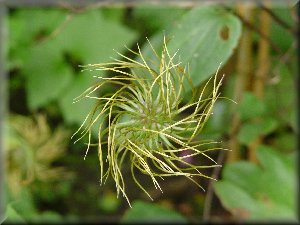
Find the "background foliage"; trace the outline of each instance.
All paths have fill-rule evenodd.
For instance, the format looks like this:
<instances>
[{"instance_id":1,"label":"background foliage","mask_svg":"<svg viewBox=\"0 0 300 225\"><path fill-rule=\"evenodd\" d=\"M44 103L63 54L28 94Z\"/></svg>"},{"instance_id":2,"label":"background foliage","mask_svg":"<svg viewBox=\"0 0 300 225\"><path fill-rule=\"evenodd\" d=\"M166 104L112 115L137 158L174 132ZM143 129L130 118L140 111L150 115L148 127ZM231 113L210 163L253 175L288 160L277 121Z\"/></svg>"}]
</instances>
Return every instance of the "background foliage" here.
<instances>
[{"instance_id":1,"label":"background foliage","mask_svg":"<svg viewBox=\"0 0 300 225\"><path fill-rule=\"evenodd\" d=\"M183 7L138 5L131 7L109 7L85 9L63 8L18 8L10 10L8 19L9 39L8 64L9 82L9 119L6 127L8 143L6 164L7 174L6 190L7 196L6 222L33 222L113 221L129 222L140 221L150 221L154 218L159 221L193 222L205 219L220 221L228 220L296 219L296 170L295 166L296 134L298 130L296 123L296 75L295 39L292 32L286 32L286 26L292 29L297 27L293 19L295 6L286 4L281 6L273 6L269 9L284 22L285 26L268 13L271 21L267 36L270 49L267 53L267 59L270 63L263 89L264 97L259 96L255 90L256 79L253 75L259 66L259 46L263 39L261 34L243 20L241 10L250 10L245 6L233 6L229 9L220 5L214 6ZM213 173L220 181L212 184L204 180L199 180L208 191L204 193L185 180L178 178L170 179L163 184L164 196L152 189L156 201L150 202L133 186L130 195L134 201L133 208L129 210L125 200L116 198L113 182L109 181L105 186L99 187L98 159L96 151L91 151L84 162L85 142L74 144L70 141L70 135L79 127L94 101L72 104L72 100L93 83L92 75L110 76L110 73L96 74L80 71L79 65L109 61L111 57L118 58L113 49L128 56L132 56L123 45L136 49L136 42L143 46L146 35L155 47L159 49L164 33L169 40L169 50L173 53L179 49L180 62L190 64L190 75L195 86L200 90L205 82L222 63L220 74L226 73L221 95L237 101L237 106L221 98L215 105L214 112L200 138L211 138L222 141L224 146L231 148L232 140L237 147L221 162L225 165L222 172L207 170L209 174ZM265 10L257 6L251 9L254 16L250 25L260 26L259 17ZM247 69L251 65L248 84L241 81L241 68ZM247 32L254 38L245 42L253 46L246 51L243 46L243 36ZM217 160L224 158L224 153L215 152L211 156ZM141 49L149 58L153 57L148 46ZM52 170L56 171L54 180L45 175ZM113 91L112 87L101 91L100 95ZM256 158L248 157L253 148ZM238 130L233 131L237 115ZM32 179L25 179L28 175L35 174ZM239 86L245 88L237 95ZM241 61L240 54L247 60ZM25 123L29 129L23 129Z\"/></svg>"}]
</instances>

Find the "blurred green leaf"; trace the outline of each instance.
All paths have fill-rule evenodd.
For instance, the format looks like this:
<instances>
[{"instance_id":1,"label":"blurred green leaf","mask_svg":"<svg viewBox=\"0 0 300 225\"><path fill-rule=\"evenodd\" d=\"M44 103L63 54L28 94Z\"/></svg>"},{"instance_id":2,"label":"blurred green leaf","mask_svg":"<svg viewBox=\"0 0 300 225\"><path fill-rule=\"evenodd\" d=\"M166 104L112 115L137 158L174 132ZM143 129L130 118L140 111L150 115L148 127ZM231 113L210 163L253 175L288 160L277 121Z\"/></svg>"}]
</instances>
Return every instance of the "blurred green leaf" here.
<instances>
[{"instance_id":1,"label":"blurred green leaf","mask_svg":"<svg viewBox=\"0 0 300 225\"><path fill-rule=\"evenodd\" d=\"M30 57L26 60L26 66L24 66L24 72L26 76L26 86L28 101L29 108L33 110L47 103L51 100L60 97L61 91L69 85L72 79L72 72L70 68L66 66L63 60L63 56L61 52L56 43L52 42L46 42L43 44L37 46L31 49L30 53Z\"/></svg>"},{"instance_id":2,"label":"blurred green leaf","mask_svg":"<svg viewBox=\"0 0 300 225\"><path fill-rule=\"evenodd\" d=\"M216 6L205 6L201 7L195 8L188 12L177 25L177 27L170 32L170 37L174 37L170 42L169 47L170 51L174 52L180 49L179 52L180 58L183 64L189 63L190 67L190 75L195 87L205 80L216 71L221 62L224 65L232 53L238 42L241 32L241 24L239 20L229 12L227 12Z\"/></svg>"},{"instance_id":3,"label":"blurred green leaf","mask_svg":"<svg viewBox=\"0 0 300 225\"><path fill-rule=\"evenodd\" d=\"M134 31L127 28L116 21L112 21L104 18L101 11L97 9L88 11L75 16L56 37L56 40L60 47L71 54L84 64L88 64L108 62L110 60L110 56L116 56L117 54L112 50L114 49L121 52L125 49L124 46L130 44L135 39L137 35Z\"/></svg>"},{"instance_id":4,"label":"blurred green leaf","mask_svg":"<svg viewBox=\"0 0 300 225\"><path fill-rule=\"evenodd\" d=\"M241 118L242 120L246 120L258 117L263 115L266 111L266 107L264 103L256 97L253 93L249 92L244 92L243 95L241 102L238 105L238 111L240 112Z\"/></svg>"},{"instance_id":5,"label":"blurred green leaf","mask_svg":"<svg viewBox=\"0 0 300 225\"><path fill-rule=\"evenodd\" d=\"M18 213L12 205L13 204L9 204L6 209L5 219L4 224L9 223L9 224L12 223L14 224L19 223L25 223L23 224L32 223L46 223L61 222L62 220L62 216L57 213L53 211L46 211L42 213L37 213L33 215L22 215Z\"/></svg>"},{"instance_id":6,"label":"blurred green leaf","mask_svg":"<svg viewBox=\"0 0 300 225\"><path fill-rule=\"evenodd\" d=\"M260 135L259 125L255 123L245 123L241 128L238 134L238 139L242 144L246 144L247 145L251 143L256 138Z\"/></svg>"},{"instance_id":7,"label":"blurred green leaf","mask_svg":"<svg viewBox=\"0 0 300 225\"><path fill-rule=\"evenodd\" d=\"M24 72L26 76L26 86L29 108L34 110L48 103L53 100L58 100L61 109L65 120L69 123L81 123L84 119L87 112L91 107L92 102L81 102L76 104L72 104L73 99L79 95L95 81L90 75L77 75L78 64L101 63L108 61L110 56L116 56L117 54L113 52L113 49L122 52L124 45L130 43L136 38L137 34L133 31L123 26L116 20L105 19L101 10L88 10L90 11L74 15L57 34L49 38L38 44L32 43L33 47L26 51L26 62L24 65ZM34 33L40 32L43 27L53 27L53 24L49 25L48 22L40 22L48 20L47 13L42 13L36 19L40 21L36 27ZM20 20L28 17L25 11L23 17L17 18ZM24 30L24 23L20 30ZM95 73L92 75L101 75Z\"/></svg>"},{"instance_id":8,"label":"blurred green leaf","mask_svg":"<svg viewBox=\"0 0 300 225\"><path fill-rule=\"evenodd\" d=\"M57 41L64 45L64 49L70 52L85 64L93 63L106 62L108 61L110 56L117 54L113 53L113 49L121 52L124 45L133 41L136 37L136 33L124 27L120 24L113 21L103 19L99 10L97 11L92 11L75 18L69 26L57 37ZM62 110L64 117L68 123L81 123L93 105L93 101L83 101L73 104L72 105L73 99L79 95L95 81L89 74L85 73L77 76L73 81L69 88L65 89L63 96L59 100L59 104ZM103 74L97 74L93 73L93 75L105 75ZM78 29L79 26L82 29Z\"/></svg>"},{"instance_id":9,"label":"blurred green leaf","mask_svg":"<svg viewBox=\"0 0 300 225\"><path fill-rule=\"evenodd\" d=\"M289 124L293 127L296 132L297 130L298 124L295 117L297 108L296 92L297 88L297 78L288 67L287 65L281 63L281 64L277 65L276 75L277 76L273 78L275 82L267 86L266 92L265 103L269 111L273 116L277 118L278 122L283 125Z\"/></svg>"},{"instance_id":10,"label":"blurred green leaf","mask_svg":"<svg viewBox=\"0 0 300 225\"><path fill-rule=\"evenodd\" d=\"M295 161L292 157L278 153L275 149L265 146L259 146L257 150L257 156L262 167L248 162L240 162L228 164L225 167L223 171L223 179L214 184L214 188L224 207L230 211L235 216L239 218L252 220L256 219L265 220L285 220L296 221L296 184Z\"/></svg>"},{"instance_id":11,"label":"blurred green leaf","mask_svg":"<svg viewBox=\"0 0 300 225\"><path fill-rule=\"evenodd\" d=\"M17 196L13 198L10 196L11 200L10 198L7 208L6 214L7 218L5 222L11 223L18 222L28 222L29 219L36 216L38 214L35 206L33 196L29 189L25 187L21 189L21 193Z\"/></svg>"},{"instance_id":12,"label":"blurred green leaf","mask_svg":"<svg viewBox=\"0 0 300 225\"><path fill-rule=\"evenodd\" d=\"M233 215L237 215L243 219L245 219L251 215L256 213L261 209L256 203L254 199L246 192L240 187L231 182L224 180L225 181L221 180L214 184L215 191L216 193L219 197L223 206L230 211Z\"/></svg>"},{"instance_id":13,"label":"blurred green leaf","mask_svg":"<svg viewBox=\"0 0 300 225\"><path fill-rule=\"evenodd\" d=\"M274 131L278 126L278 121L275 119L271 117L265 117L267 118L263 118L263 120L261 120L259 124L259 128L260 134L266 135Z\"/></svg>"},{"instance_id":14,"label":"blurred green leaf","mask_svg":"<svg viewBox=\"0 0 300 225\"><path fill-rule=\"evenodd\" d=\"M120 205L120 199L117 198L115 194L116 193L114 193L110 191L106 191L99 200L98 203L99 207L106 212L113 212L117 210Z\"/></svg>"},{"instance_id":15,"label":"blurred green leaf","mask_svg":"<svg viewBox=\"0 0 300 225\"><path fill-rule=\"evenodd\" d=\"M272 132L278 127L278 123L276 119L270 117L266 117L266 118L258 120L259 121L248 121L244 123L240 130L238 134L238 140L243 144L249 144L256 138L261 135L266 135Z\"/></svg>"},{"instance_id":16,"label":"blurred green leaf","mask_svg":"<svg viewBox=\"0 0 300 225\"><path fill-rule=\"evenodd\" d=\"M26 223L25 219L18 213L16 211L14 208L12 203L6 206L6 211L4 216L4 220L3 224L10 223Z\"/></svg>"},{"instance_id":17,"label":"blurred green leaf","mask_svg":"<svg viewBox=\"0 0 300 225\"><path fill-rule=\"evenodd\" d=\"M289 121L291 126L293 129L296 135L297 134L299 133L299 126L298 128L299 121L298 123L299 119L299 116L298 118L299 113L298 110L300 110L295 107L294 110L293 109L290 115Z\"/></svg>"},{"instance_id":18,"label":"blurred green leaf","mask_svg":"<svg viewBox=\"0 0 300 225\"><path fill-rule=\"evenodd\" d=\"M213 114L210 118L206 123L203 130L202 129L201 135L209 136L213 139L218 139L222 137L227 131L228 133L228 120L230 115L228 111L228 107L231 103L228 104L228 101L220 99L214 104L213 110Z\"/></svg>"},{"instance_id":19,"label":"blurred green leaf","mask_svg":"<svg viewBox=\"0 0 300 225\"><path fill-rule=\"evenodd\" d=\"M295 134L290 132L282 132L277 135L279 136L274 139L274 145L276 148L281 150L281 152L292 152L296 150L297 148L297 138Z\"/></svg>"},{"instance_id":20,"label":"blurred green leaf","mask_svg":"<svg viewBox=\"0 0 300 225\"><path fill-rule=\"evenodd\" d=\"M164 208L158 205L152 203L148 203L141 201L136 201L132 204L132 208L128 210L122 218L121 221L123 223L136 223L140 223L144 222L148 223L159 222L183 223L187 223L187 219L175 211L170 209Z\"/></svg>"},{"instance_id":21,"label":"blurred green leaf","mask_svg":"<svg viewBox=\"0 0 300 225\"><path fill-rule=\"evenodd\" d=\"M133 13L133 15L137 22L136 21L136 26L141 26L142 29L145 29L147 34L161 30L162 30L169 27L174 27L178 22L182 16L187 10L187 9L179 7L159 5L138 5L134 8Z\"/></svg>"},{"instance_id":22,"label":"blurred green leaf","mask_svg":"<svg viewBox=\"0 0 300 225\"><path fill-rule=\"evenodd\" d=\"M149 40L157 50L163 43L164 32L168 40L168 48L171 54L173 54L179 49L178 54L180 58L179 60L183 65L187 65L189 62L190 75L194 85L197 86L211 76L218 68L221 62L224 65L232 53L238 42L241 32L241 24L239 20L230 13L217 6L204 6L194 8L185 14L178 22L174 28L170 28L158 33ZM150 47L146 45L146 46L143 50L144 56L151 58L155 56ZM190 90L190 86L186 85L187 91Z\"/></svg>"},{"instance_id":23,"label":"blurred green leaf","mask_svg":"<svg viewBox=\"0 0 300 225\"><path fill-rule=\"evenodd\" d=\"M56 27L65 20L66 15L63 11L54 9L39 9L33 8L31 9L27 8L25 9L19 9L17 10L9 16L9 55L9 59L10 68L14 66L24 66L25 61L28 56L28 47L34 45L38 41L53 32Z\"/></svg>"},{"instance_id":24,"label":"blurred green leaf","mask_svg":"<svg viewBox=\"0 0 300 225\"><path fill-rule=\"evenodd\" d=\"M291 158L289 158L278 152L274 149L270 147L263 145L259 145L257 151L257 156L263 168L272 175L275 175L279 180L280 178L280 182L284 182L286 184L295 184L295 175L294 167L295 159ZM289 185L293 188L289 190L287 186L285 191L292 191L294 187L293 185Z\"/></svg>"},{"instance_id":25,"label":"blurred green leaf","mask_svg":"<svg viewBox=\"0 0 300 225\"><path fill-rule=\"evenodd\" d=\"M102 14L104 18L109 20L111 21L113 20L119 23L121 23L125 16L125 11L126 9L122 7L115 7L112 5L113 6L106 7L102 7L101 10Z\"/></svg>"},{"instance_id":26,"label":"blurred green leaf","mask_svg":"<svg viewBox=\"0 0 300 225\"><path fill-rule=\"evenodd\" d=\"M61 222L62 220L62 216L56 212L52 211L48 211L40 212L35 204L35 197L31 191L27 188L22 188L22 193L15 198L15 200L11 201L10 202L7 206L6 210L5 217L6 218L4 223L35 223L56 222Z\"/></svg>"},{"instance_id":27,"label":"blurred green leaf","mask_svg":"<svg viewBox=\"0 0 300 225\"><path fill-rule=\"evenodd\" d=\"M74 123L83 122L83 121L85 117L91 109L95 101L91 99L89 100L91 101L82 101L75 103L73 103L73 99L78 96L88 87L92 84L93 79L89 76L88 75L83 73L74 78L70 86L58 100L59 105L62 111L63 116L67 123Z\"/></svg>"},{"instance_id":28,"label":"blurred green leaf","mask_svg":"<svg viewBox=\"0 0 300 225\"><path fill-rule=\"evenodd\" d=\"M257 165L244 161L241 161L227 165L226 166L224 170L222 175L224 180L227 182L233 183L242 188L243 190L252 195L256 193L257 189L263 188L264 183L259 183L257 178L257 174L259 174L261 170ZM249 185L249 183L255 183L255 185ZM241 179L244 175L246 179Z\"/></svg>"},{"instance_id":29,"label":"blurred green leaf","mask_svg":"<svg viewBox=\"0 0 300 225\"><path fill-rule=\"evenodd\" d=\"M30 223L53 223L62 222L62 218L63 219L61 215L53 211L46 211L42 213L41 213L33 218L31 218Z\"/></svg>"},{"instance_id":30,"label":"blurred green leaf","mask_svg":"<svg viewBox=\"0 0 300 225\"><path fill-rule=\"evenodd\" d=\"M27 188L22 188L21 193L15 201L13 201L13 206L16 211L26 219L36 215L36 208L34 204L34 201L33 196L29 189Z\"/></svg>"},{"instance_id":31,"label":"blurred green leaf","mask_svg":"<svg viewBox=\"0 0 300 225\"><path fill-rule=\"evenodd\" d=\"M274 43L284 52L285 52L290 48L292 44L294 39L293 35L285 30L281 24L279 24L274 20L272 20L271 27L271 32L270 36ZM292 27L294 26L292 25L296 25L293 20L293 18L290 7L284 7L280 6L282 7L272 7L272 12L278 16L279 18ZM281 34L286 34L284 35Z\"/></svg>"}]
</instances>

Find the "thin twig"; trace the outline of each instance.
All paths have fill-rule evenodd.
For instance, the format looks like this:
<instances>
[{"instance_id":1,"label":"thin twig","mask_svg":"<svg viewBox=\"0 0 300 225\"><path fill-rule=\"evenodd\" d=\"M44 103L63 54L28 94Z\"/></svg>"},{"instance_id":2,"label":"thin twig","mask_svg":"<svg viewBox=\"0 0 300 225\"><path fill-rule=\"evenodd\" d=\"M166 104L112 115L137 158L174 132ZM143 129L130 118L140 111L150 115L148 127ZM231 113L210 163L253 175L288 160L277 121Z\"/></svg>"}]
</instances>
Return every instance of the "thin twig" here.
<instances>
[{"instance_id":1,"label":"thin twig","mask_svg":"<svg viewBox=\"0 0 300 225\"><path fill-rule=\"evenodd\" d=\"M207 221L209 220L211 208L213 197L214 192L213 185L214 180L210 180L209 183L207 190L207 192L204 204L203 217L203 221ZM223 162L225 158L225 151L220 151L218 156L217 163L219 165L221 165ZM212 174L212 178L217 179L219 176L221 169L221 167L215 167Z\"/></svg>"},{"instance_id":2,"label":"thin twig","mask_svg":"<svg viewBox=\"0 0 300 225\"><path fill-rule=\"evenodd\" d=\"M86 12L97 8L101 6L101 4L97 3L92 4L84 7L77 8L67 3L62 3L58 5L64 10L68 10L68 13L63 21L48 35L41 39L40 42L44 42L50 39L52 39L61 33L64 28L72 21L75 15L81 14Z\"/></svg>"},{"instance_id":3,"label":"thin twig","mask_svg":"<svg viewBox=\"0 0 300 225\"><path fill-rule=\"evenodd\" d=\"M253 68L253 38L252 31L245 27L241 36L238 48L237 55L236 73L237 75L235 80L234 91L234 95L233 99L238 103L242 98L243 94L245 90L250 90L250 87ZM240 129L241 123L240 115L236 108L234 104L232 110L234 111L232 117L232 121L229 136L228 146L232 151L228 153L227 161L236 161L240 159L240 145L238 141L238 137L237 136ZM253 20L253 6L248 6L243 4L239 4L237 8L238 12L246 17L248 22Z\"/></svg>"},{"instance_id":4,"label":"thin twig","mask_svg":"<svg viewBox=\"0 0 300 225\"><path fill-rule=\"evenodd\" d=\"M71 14L67 14L64 21L51 32L51 33L40 40L39 43L44 42L51 39L55 38L71 21L73 18L74 14L73 13Z\"/></svg>"},{"instance_id":5,"label":"thin twig","mask_svg":"<svg viewBox=\"0 0 300 225\"><path fill-rule=\"evenodd\" d=\"M241 15L238 13L234 11L229 7L225 5L222 6L227 10L230 11L242 21L244 25L245 25L249 28L254 31L262 37L260 38L262 38L268 41L270 45L278 54L282 55L283 53L281 49L267 36L263 33L262 33L260 29L255 26L246 19Z\"/></svg>"},{"instance_id":6,"label":"thin twig","mask_svg":"<svg viewBox=\"0 0 300 225\"><path fill-rule=\"evenodd\" d=\"M252 81L253 87L253 91L256 96L260 99L264 99L265 89L265 84L268 77L269 72L270 68L270 43L264 39L260 39L259 43L258 56L258 67L255 74L253 82ZM263 9L260 13L259 17L260 21L260 30L264 35L269 36L270 34L271 18L269 14L265 11ZM258 136L249 144L248 149L248 158L251 162L256 163L258 162L256 154L256 150L258 146L262 143L263 137L264 136ZM259 118L255 118L256 121Z\"/></svg>"},{"instance_id":7,"label":"thin twig","mask_svg":"<svg viewBox=\"0 0 300 225\"><path fill-rule=\"evenodd\" d=\"M295 50L297 45L297 41L295 39L287 51L282 56L278 57L278 62L271 71L272 76L274 76L267 82L274 84L278 82L279 82L281 76L280 73L280 69L282 65L286 65L287 67L290 71L292 74L291 70L292 71L291 65L287 62L292 59L290 58L295 55Z\"/></svg>"},{"instance_id":8,"label":"thin twig","mask_svg":"<svg viewBox=\"0 0 300 225\"><path fill-rule=\"evenodd\" d=\"M297 35L296 34L297 31L291 26L286 22L283 20L278 16L271 10L263 4L261 3L259 3L260 8L270 15L271 16L273 20L283 27L283 28L289 32L293 35Z\"/></svg>"}]
</instances>

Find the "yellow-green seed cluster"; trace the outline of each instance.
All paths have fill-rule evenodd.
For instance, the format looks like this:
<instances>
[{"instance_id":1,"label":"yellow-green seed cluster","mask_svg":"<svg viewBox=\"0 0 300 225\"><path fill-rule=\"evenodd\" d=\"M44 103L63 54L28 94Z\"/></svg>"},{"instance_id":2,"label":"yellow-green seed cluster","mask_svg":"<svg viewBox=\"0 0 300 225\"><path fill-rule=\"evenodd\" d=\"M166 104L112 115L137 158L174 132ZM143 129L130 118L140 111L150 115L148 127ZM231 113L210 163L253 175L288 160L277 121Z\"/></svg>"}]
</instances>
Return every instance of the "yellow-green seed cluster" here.
<instances>
[{"instance_id":1,"label":"yellow-green seed cluster","mask_svg":"<svg viewBox=\"0 0 300 225\"><path fill-rule=\"evenodd\" d=\"M133 59L119 53L123 60L116 59L110 63L87 65L87 69L92 70L111 71L116 73L114 77L96 77L100 81L88 89L75 99L75 102L85 98L97 99L97 103L87 116L82 125L74 135L81 134L78 140L88 134L89 140L87 153L91 145L92 126L98 126L97 121L101 119L107 120L108 126L100 124L98 128L98 141L97 145L101 174L101 183L111 176L115 182L118 196L120 191L130 204L126 191L126 180L123 176L123 166L125 160L129 160L131 167L131 174L137 185L151 198L144 186L136 177L136 171L140 171L151 178L155 187L161 189L156 177L177 176L185 176L202 188L193 178L197 176L211 178L201 173L198 169L219 166L207 153L220 147L202 149L218 142L211 141L196 141L195 139L199 134L210 115L214 104L218 97L218 92L222 79L217 83L217 76L212 77L206 84L198 98L191 94L191 99L184 105L182 101L185 90L186 84L191 84L188 74L188 68L174 62L177 52L171 55L167 48L167 44L164 37L163 50L159 54L148 41L150 46L156 58L150 62L142 53L139 47L137 52L127 49L138 58ZM210 159L214 165L195 165L187 161L186 158L201 155ZM117 91L100 97L91 96L97 91L110 83L119 87ZM213 82L213 91L209 97L204 98L203 93L209 82ZM182 156L183 152L189 152Z\"/></svg>"}]
</instances>

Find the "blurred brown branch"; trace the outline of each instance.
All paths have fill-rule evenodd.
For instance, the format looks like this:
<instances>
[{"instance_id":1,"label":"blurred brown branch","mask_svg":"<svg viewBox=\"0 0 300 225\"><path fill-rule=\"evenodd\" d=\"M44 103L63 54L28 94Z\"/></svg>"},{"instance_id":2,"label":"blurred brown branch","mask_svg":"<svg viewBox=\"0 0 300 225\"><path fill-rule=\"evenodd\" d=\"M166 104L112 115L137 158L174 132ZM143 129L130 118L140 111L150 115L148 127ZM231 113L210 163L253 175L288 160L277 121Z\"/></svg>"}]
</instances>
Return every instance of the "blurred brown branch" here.
<instances>
[{"instance_id":1,"label":"blurred brown branch","mask_svg":"<svg viewBox=\"0 0 300 225\"><path fill-rule=\"evenodd\" d=\"M254 78L253 86L252 88L254 93L259 99L263 99L264 98L265 86L267 78L269 73L270 67L270 43L264 39L260 39L259 43L258 56L258 64L256 72ZM260 32L264 34L267 38L270 34L270 32L271 18L269 14L266 10L261 10L259 15L260 27ZM248 157L251 162L255 162L256 163L258 162L256 154L256 150L259 144L261 144L262 140L263 140L263 136L259 136L254 140L250 143L248 151Z\"/></svg>"},{"instance_id":2,"label":"blurred brown branch","mask_svg":"<svg viewBox=\"0 0 300 225\"><path fill-rule=\"evenodd\" d=\"M283 53L281 49L267 36L257 27L243 15L240 13L231 9L232 8L223 5L224 8L230 11L242 21L242 23L250 29L254 31L262 37L260 38L262 38L269 42L270 46L280 55L284 54ZM247 4L242 4L245 5Z\"/></svg>"},{"instance_id":3,"label":"blurred brown branch","mask_svg":"<svg viewBox=\"0 0 300 225\"><path fill-rule=\"evenodd\" d=\"M282 19L277 15L269 8L263 4L261 3L259 3L260 8L263 10L272 17L272 19L276 22L282 27L290 33L295 36L297 35L297 30L291 26Z\"/></svg>"},{"instance_id":4,"label":"blurred brown branch","mask_svg":"<svg viewBox=\"0 0 300 225\"><path fill-rule=\"evenodd\" d=\"M237 57L237 69L236 67L237 72L234 90L234 94L233 99L238 102L241 100L244 91L250 89L250 86L253 68L253 47L252 43L253 43L252 31L248 28L244 27L243 31L238 48ZM240 146L237 137L241 122L239 113L234 110L232 121L228 146L232 151L228 153L227 161L236 161L240 159ZM247 21L252 22L253 18L253 6L244 4L237 5L237 10L239 14L243 14L247 19Z\"/></svg>"},{"instance_id":5,"label":"blurred brown branch","mask_svg":"<svg viewBox=\"0 0 300 225\"><path fill-rule=\"evenodd\" d=\"M205 199L204 205L203 216L203 221L209 221L212 203L213 198L214 190L213 186L214 180L210 180L208 185L207 192ZM222 165L224 161L225 157L225 153L224 151L220 151L218 156L217 163L218 165ZM222 167L215 167L212 174L212 178L217 179L218 179L220 172Z\"/></svg>"}]
</instances>

